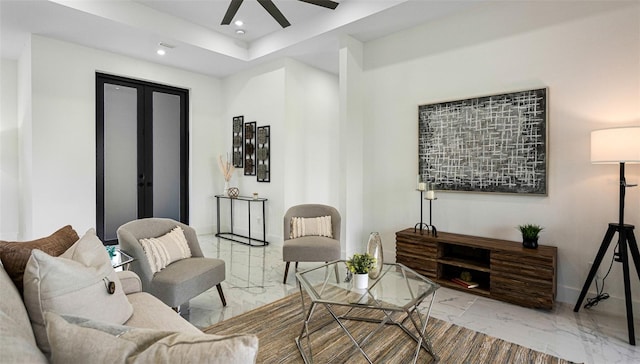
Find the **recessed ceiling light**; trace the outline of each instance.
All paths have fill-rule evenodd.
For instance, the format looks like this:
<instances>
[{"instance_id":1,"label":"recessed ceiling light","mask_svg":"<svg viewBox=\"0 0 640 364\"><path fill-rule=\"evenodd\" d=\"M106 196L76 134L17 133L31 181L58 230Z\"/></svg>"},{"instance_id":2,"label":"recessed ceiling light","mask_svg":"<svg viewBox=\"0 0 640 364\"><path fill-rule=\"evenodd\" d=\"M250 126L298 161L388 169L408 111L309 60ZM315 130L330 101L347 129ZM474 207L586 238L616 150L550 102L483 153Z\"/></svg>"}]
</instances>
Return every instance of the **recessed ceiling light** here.
<instances>
[{"instance_id":1,"label":"recessed ceiling light","mask_svg":"<svg viewBox=\"0 0 640 364\"><path fill-rule=\"evenodd\" d=\"M242 29L238 29L234 32L237 32L235 33L239 35L243 35L247 32L246 31Z\"/></svg>"},{"instance_id":2,"label":"recessed ceiling light","mask_svg":"<svg viewBox=\"0 0 640 364\"><path fill-rule=\"evenodd\" d=\"M175 45L170 44L162 42L160 42L158 43L159 47L156 52L158 55L162 56L166 54L166 49L174 49L175 47Z\"/></svg>"},{"instance_id":3,"label":"recessed ceiling light","mask_svg":"<svg viewBox=\"0 0 640 364\"><path fill-rule=\"evenodd\" d=\"M242 20L238 20L234 22L235 25L240 27L241 26L244 24Z\"/></svg>"}]
</instances>

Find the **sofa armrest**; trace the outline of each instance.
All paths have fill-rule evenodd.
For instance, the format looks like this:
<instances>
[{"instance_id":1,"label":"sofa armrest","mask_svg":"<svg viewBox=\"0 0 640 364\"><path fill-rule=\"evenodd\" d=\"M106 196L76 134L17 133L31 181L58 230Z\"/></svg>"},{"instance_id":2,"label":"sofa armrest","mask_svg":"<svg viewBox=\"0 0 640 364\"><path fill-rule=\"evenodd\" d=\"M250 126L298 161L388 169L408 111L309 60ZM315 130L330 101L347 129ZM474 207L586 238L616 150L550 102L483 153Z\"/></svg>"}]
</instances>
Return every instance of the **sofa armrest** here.
<instances>
[{"instance_id":1,"label":"sofa armrest","mask_svg":"<svg viewBox=\"0 0 640 364\"><path fill-rule=\"evenodd\" d=\"M117 275L122 285L124 293L128 295L128 294L140 292L142 291L142 283L138 275L132 271L117 271Z\"/></svg>"}]
</instances>

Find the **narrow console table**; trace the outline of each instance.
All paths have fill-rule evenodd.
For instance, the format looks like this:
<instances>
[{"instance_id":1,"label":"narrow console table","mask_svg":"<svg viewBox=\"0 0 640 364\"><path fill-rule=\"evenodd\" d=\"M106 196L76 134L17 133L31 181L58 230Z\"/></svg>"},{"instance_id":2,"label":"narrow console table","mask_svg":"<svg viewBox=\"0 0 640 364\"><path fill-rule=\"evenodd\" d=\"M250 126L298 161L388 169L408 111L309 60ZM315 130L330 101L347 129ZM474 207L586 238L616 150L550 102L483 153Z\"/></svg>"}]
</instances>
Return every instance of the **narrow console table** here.
<instances>
[{"instance_id":1,"label":"narrow console table","mask_svg":"<svg viewBox=\"0 0 640 364\"><path fill-rule=\"evenodd\" d=\"M428 233L421 234L411 228L396 232L396 262L401 263L432 279L443 286L532 308L552 309L556 293L557 247L540 245L537 249L527 249L519 242L441 232L435 237ZM480 286L473 288L467 288L455 283L450 279L459 278L463 270L472 274L472 280Z\"/></svg>"},{"instance_id":2,"label":"narrow console table","mask_svg":"<svg viewBox=\"0 0 640 364\"><path fill-rule=\"evenodd\" d=\"M217 215L217 232L214 236L251 246L265 246L269 244L266 240L266 231L265 206L266 198L257 198L241 196L233 198L222 195L216 195ZM246 236L234 233L234 201L242 201L247 202L248 220L248 236ZM263 235L262 239L257 239L252 237L251 226L251 203L262 203L262 229ZM230 232L221 232L220 227L220 199L225 199L230 201ZM242 238L247 239L247 241L236 239L237 238Z\"/></svg>"}]
</instances>

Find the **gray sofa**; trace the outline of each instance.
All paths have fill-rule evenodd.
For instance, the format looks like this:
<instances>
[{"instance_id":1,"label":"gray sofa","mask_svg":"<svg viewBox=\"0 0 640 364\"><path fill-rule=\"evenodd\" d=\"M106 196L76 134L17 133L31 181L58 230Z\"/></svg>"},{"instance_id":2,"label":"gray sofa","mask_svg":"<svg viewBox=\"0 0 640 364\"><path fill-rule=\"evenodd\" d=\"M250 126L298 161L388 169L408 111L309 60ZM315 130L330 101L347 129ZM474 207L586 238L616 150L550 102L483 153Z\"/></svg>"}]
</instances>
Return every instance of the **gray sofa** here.
<instances>
[{"instance_id":1,"label":"gray sofa","mask_svg":"<svg viewBox=\"0 0 640 364\"><path fill-rule=\"evenodd\" d=\"M0 291L1 295L0 304L0 363L48 363L47 357L41 352L36 344L29 317L21 296L4 268L0 262ZM117 273L127 298L133 307L133 314L125 324L128 327L177 332L187 334L191 337L204 335L208 336L185 320L169 307L153 296L141 291L142 285L136 273L126 271ZM78 361L95 363L104 362L109 362L111 358L98 356L87 357ZM224 362L229 362L229 356L225 356ZM215 355L211 352L209 357L214 359ZM66 336L57 340L67 340ZM257 353L257 339L255 339L256 346L255 350ZM187 356L181 360L189 361ZM74 346L79 344L73 343L68 343ZM48 332L50 338L53 332ZM246 355L242 361L246 362Z\"/></svg>"}]
</instances>

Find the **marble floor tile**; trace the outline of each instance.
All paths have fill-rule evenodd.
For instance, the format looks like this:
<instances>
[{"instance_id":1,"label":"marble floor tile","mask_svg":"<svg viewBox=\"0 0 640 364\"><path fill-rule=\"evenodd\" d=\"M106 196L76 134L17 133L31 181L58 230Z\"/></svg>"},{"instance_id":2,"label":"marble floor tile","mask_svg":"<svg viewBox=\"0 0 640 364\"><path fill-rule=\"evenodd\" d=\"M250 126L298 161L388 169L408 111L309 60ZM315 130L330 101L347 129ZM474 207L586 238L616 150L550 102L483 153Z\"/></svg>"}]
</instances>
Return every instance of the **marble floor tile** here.
<instances>
[{"instance_id":1,"label":"marble floor tile","mask_svg":"<svg viewBox=\"0 0 640 364\"><path fill-rule=\"evenodd\" d=\"M434 317L511 342L575 362L588 364L613 363L629 364L640 363L640 349L627 343L626 317L612 315L594 308L589 310L583 309L578 313L573 312L573 306L565 303L557 303L552 311L530 309L442 287L437 293L430 315ZM282 284L285 264L282 260L281 245L276 243L265 247L251 247L217 238L212 235L203 235L199 237L205 256L223 259L226 263L226 279L222 284L228 306L223 307L216 289L212 289L190 300L187 318L196 326L202 328L251 310L299 291L296 285L292 266L289 273L287 284ZM301 270L313 267L317 263L300 263ZM636 331L640 330L640 321L636 319Z\"/></svg>"}]
</instances>

